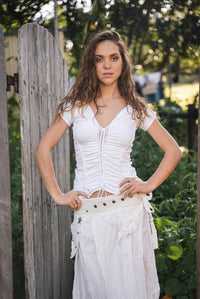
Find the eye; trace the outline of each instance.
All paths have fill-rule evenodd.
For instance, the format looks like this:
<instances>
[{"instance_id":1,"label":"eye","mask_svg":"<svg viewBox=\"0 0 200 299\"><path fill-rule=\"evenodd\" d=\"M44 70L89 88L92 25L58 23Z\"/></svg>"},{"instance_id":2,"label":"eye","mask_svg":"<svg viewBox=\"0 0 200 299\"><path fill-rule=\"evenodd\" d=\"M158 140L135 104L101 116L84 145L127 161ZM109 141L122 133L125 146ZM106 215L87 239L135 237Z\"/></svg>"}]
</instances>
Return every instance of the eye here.
<instances>
[{"instance_id":1,"label":"eye","mask_svg":"<svg viewBox=\"0 0 200 299\"><path fill-rule=\"evenodd\" d=\"M118 60L118 56L113 56L112 59L113 61L117 61Z\"/></svg>"},{"instance_id":2,"label":"eye","mask_svg":"<svg viewBox=\"0 0 200 299\"><path fill-rule=\"evenodd\" d=\"M95 59L96 63L102 62L102 58L100 57L96 57L96 61Z\"/></svg>"}]
</instances>

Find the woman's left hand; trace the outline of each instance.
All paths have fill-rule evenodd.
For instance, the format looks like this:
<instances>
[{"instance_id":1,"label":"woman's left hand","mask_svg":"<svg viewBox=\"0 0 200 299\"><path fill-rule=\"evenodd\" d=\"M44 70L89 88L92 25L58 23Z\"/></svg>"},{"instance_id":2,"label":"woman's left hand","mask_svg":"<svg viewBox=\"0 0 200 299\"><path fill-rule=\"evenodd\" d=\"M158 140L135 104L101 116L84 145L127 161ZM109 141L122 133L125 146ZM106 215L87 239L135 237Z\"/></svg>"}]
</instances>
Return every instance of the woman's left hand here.
<instances>
[{"instance_id":1,"label":"woman's left hand","mask_svg":"<svg viewBox=\"0 0 200 299\"><path fill-rule=\"evenodd\" d=\"M132 197L134 194L138 192L143 193L149 193L153 191L151 187L150 187L148 182L143 181L139 178L137 177L133 177L135 178L127 178L123 180L120 184L119 188L123 187L120 192L120 194L123 194L124 192L124 198L128 197Z\"/></svg>"}]
</instances>

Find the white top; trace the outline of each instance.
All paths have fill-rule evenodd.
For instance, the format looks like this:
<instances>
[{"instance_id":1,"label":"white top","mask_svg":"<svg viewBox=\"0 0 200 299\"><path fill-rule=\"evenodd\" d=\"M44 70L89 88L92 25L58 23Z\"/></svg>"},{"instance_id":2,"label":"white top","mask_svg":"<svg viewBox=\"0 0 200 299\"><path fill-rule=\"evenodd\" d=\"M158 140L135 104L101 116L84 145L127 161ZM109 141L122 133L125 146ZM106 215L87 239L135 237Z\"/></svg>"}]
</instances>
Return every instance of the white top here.
<instances>
[{"instance_id":1,"label":"white top","mask_svg":"<svg viewBox=\"0 0 200 299\"><path fill-rule=\"evenodd\" d=\"M132 144L135 138L135 134L137 127L137 121L134 117L134 112L132 107L128 105L121 110L107 127L102 128L96 119L92 109L88 104L83 109L73 108L72 111L66 111L61 115L64 121L70 126L73 124L73 133L76 158L76 164L74 186L74 190L78 191L82 191L91 196L94 191L103 190L117 195L120 191L119 185L124 178L136 177L136 173L135 168L131 165L130 154L132 148ZM143 130L147 130L150 126L156 117L154 112L149 107L148 112L149 116L144 119L140 126Z\"/></svg>"}]
</instances>

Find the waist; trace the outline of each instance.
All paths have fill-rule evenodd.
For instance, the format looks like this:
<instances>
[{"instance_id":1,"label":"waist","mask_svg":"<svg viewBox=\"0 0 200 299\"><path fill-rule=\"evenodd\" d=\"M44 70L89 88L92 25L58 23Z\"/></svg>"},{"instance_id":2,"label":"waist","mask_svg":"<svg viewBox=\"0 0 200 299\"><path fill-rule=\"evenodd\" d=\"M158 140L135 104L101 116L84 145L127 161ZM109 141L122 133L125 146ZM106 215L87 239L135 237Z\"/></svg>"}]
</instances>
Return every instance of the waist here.
<instances>
[{"instance_id":1,"label":"waist","mask_svg":"<svg viewBox=\"0 0 200 299\"><path fill-rule=\"evenodd\" d=\"M107 175L102 176L96 172L91 175L87 175L83 173L79 175L79 174L76 173L73 189L76 191L81 191L85 192L88 196L93 198L98 197L113 195L115 195L119 194L122 188L119 187L120 184L122 180L128 177L130 178L132 177L136 177L135 171L131 172L123 173L117 173L111 177Z\"/></svg>"},{"instance_id":2,"label":"waist","mask_svg":"<svg viewBox=\"0 0 200 299\"><path fill-rule=\"evenodd\" d=\"M94 192L93 192L90 197L91 198L97 198L106 197L111 195L115 195L114 194L105 190L98 190Z\"/></svg>"},{"instance_id":3,"label":"waist","mask_svg":"<svg viewBox=\"0 0 200 299\"><path fill-rule=\"evenodd\" d=\"M131 206L137 206L141 204L145 206L146 210L149 210L149 212L152 212L151 207L148 201L152 198L152 194L137 193L138 194L135 194L131 197L123 198L123 195L111 195L103 197L89 198L83 198L81 199L82 203L81 208L75 212L78 215L84 214L88 214L101 213L119 208Z\"/></svg>"},{"instance_id":4,"label":"waist","mask_svg":"<svg viewBox=\"0 0 200 299\"><path fill-rule=\"evenodd\" d=\"M124 163L118 163L118 165L110 164L104 160L102 160L102 164L100 168L99 163L95 162L94 166L91 166L89 162L83 161L84 166L78 164L75 170L75 177L73 189L77 191L82 191L89 195L89 197L98 197L98 190L104 190L108 193L100 196L104 196L114 194L119 194L121 190L119 186L122 180L128 177L136 177L137 175L134 167L130 165L127 166L128 162L124 166ZM92 194L97 191L97 193Z\"/></svg>"}]
</instances>

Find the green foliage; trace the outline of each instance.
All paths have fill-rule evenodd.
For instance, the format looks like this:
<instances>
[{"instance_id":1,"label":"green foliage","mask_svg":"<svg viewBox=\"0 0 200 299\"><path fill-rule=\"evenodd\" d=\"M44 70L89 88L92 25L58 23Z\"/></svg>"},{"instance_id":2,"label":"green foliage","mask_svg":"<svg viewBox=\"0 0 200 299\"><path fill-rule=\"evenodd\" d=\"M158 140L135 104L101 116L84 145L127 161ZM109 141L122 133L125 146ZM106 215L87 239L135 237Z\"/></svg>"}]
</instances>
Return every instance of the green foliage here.
<instances>
[{"instance_id":1,"label":"green foliage","mask_svg":"<svg viewBox=\"0 0 200 299\"><path fill-rule=\"evenodd\" d=\"M184 186L182 188L182 183L177 187L177 192L173 198L168 198L160 203L155 205L156 209L155 223L158 231L159 241L159 248L156 252L156 258L159 277L162 290L166 293L174 298L181 298L187 294L187 298L195 298L196 286L195 280L196 266L196 183L197 177L196 173L192 172L183 178Z\"/></svg>"},{"instance_id":2,"label":"green foliage","mask_svg":"<svg viewBox=\"0 0 200 299\"><path fill-rule=\"evenodd\" d=\"M25 282L24 273L24 261L23 240L23 223L22 214L19 213L19 206L17 202L13 200L12 201L12 235L13 257L13 287L14 299L21 299L25 297L24 295L25 291L24 286Z\"/></svg>"},{"instance_id":3,"label":"green foliage","mask_svg":"<svg viewBox=\"0 0 200 299\"><path fill-rule=\"evenodd\" d=\"M23 220L21 208L22 189L21 170L21 153L20 126L19 111L19 107L18 103L14 97L11 97L8 101L8 114L9 136L10 164L11 184L11 196L12 218L12 234L13 256L13 287L14 299L20 299L24 298L24 265L23 242Z\"/></svg>"},{"instance_id":4,"label":"green foliage","mask_svg":"<svg viewBox=\"0 0 200 299\"><path fill-rule=\"evenodd\" d=\"M196 173L197 169L197 159L196 152L188 152L187 147L187 120L183 118L183 120L178 117L172 117L172 118L165 116L160 119L161 124L169 131L176 140L183 150L183 155L175 170L173 172L162 185L159 186L154 192L154 197L159 203L159 199L163 200L167 194L168 198L174 197L176 193L180 191L185 192L187 197L190 195L191 188L185 189L186 183L186 175L192 175ZM152 138L147 134L141 130L138 130L131 154L132 163L137 170L138 176L144 180L148 179L158 166L161 161L163 154L162 150L158 147ZM164 104L155 104L155 109L159 112L157 113L164 112L183 113L182 109L174 102L167 99Z\"/></svg>"},{"instance_id":5,"label":"green foliage","mask_svg":"<svg viewBox=\"0 0 200 299\"><path fill-rule=\"evenodd\" d=\"M191 71L189 73L197 72L200 61L198 38L198 34L200 26L200 20L199 16L200 10L200 6L199 1L195 0L172 1L158 0L147 1L127 0L117 0L113 1L109 0L103 0L91 1L91 7L86 7L85 2L76 0L59 1L59 16L60 24L66 27L66 37L73 42L73 46L70 52L74 59L70 67L70 75L76 75L79 68L84 49L90 39L98 32L107 29L115 29L121 34L125 41L130 53L131 60L134 66L134 72L139 71L150 72L159 70L163 70L174 73L185 73L186 68ZM48 26L52 24L52 20L44 23Z\"/></svg>"},{"instance_id":6,"label":"green foliage","mask_svg":"<svg viewBox=\"0 0 200 299\"><path fill-rule=\"evenodd\" d=\"M0 0L0 23L5 29L10 30L16 30L21 26L26 23L31 22L33 21L36 14L37 13L41 10L41 7L45 4L51 2L48 0L37 0L33 1L29 0L8 0L10 1L4 0Z\"/></svg>"},{"instance_id":7,"label":"green foliage","mask_svg":"<svg viewBox=\"0 0 200 299\"><path fill-rule=\"evenodd\" d=\"M181 146L183 146L187 147L188 142L187 137L187 122L186 113L176 102L171 100L169 98L159 102L154 106L157 111L159 116L160 116L160 120L162 124L174 137ZM177 115L184 115L185 113L185 118L182 118ZM169 114L176 114L177 116L168 116L166 115L171 115Z\"/></svg>"},{"instance_id":8,"label":"green foliage","mask_svg":"<svg viewBox=\"0 0 200 299\"><path fill-rule=\"evenodd\" d=\"M182 68L183 72L186 65L196 71L200 56L195 54L198 50L198 29L200 26L199 17L200 5L197 0L190 1L186 0L180 1L162 1L158 0L146 1L129 0L127 1L115 0L110 7L109 14L111 26L117 29L124 37L127 41L133 64L138 65L145 71L162 69L167 68L170 62L170 71L178 73ZM190 61L192 56L194 60L194 63Z\"/></svg>"},{"instance_id":9,"label":"green foliage","mask_svg":"<svg viewBox=\"0 0 200 299\"><path fill-rule=\"evenodd\" d=\"M156 250L156 261L162 296L167 294L174 299L195 298L196 290L195 280L196 270L196 209L197 157L196 153L190 153L185 149L183 156L173 173L168 178L165 182L154 191L153 204L155 212L154 216L154 220L158 233L159 249ZM145 180L149 178L155 170L162 159L163 153L148 134L138 130L131 155L134 167L137 169L138 176ZM173 132L175 137L177 129L177 141L181 146L180 140L186 142L185 138L181 134L186 135L185 127L185 123L180 123L178 118L171 119L165 118L160 120L169 131ZM172 103L167 101L164 109L169 111L174 109L182 111Z\"/></svg>"},{"instance_id":10,"label":"green foliage","mask_svg":"<svg viewBox=\"0 0 200 299\"><path fill-rule=\"evenodd\" d=\"M14 97L10 97L8 101L8 115L9 137L9 141L10 157L10 161L11 183L11 198L16 202L17 202L19 197L22 193L21 174L21 157L20 130L19 109L18 103Z\"/></svg>"},{"instance_id":11,"label":"green foliage","mask_svg":"<svg viewBox=\"0 0 200 299\"><path fill-rule=\"evenodd\" d=\"M58 8L59 26L65 29L65 33L66 39L72 41L73 46L69 53L71 64L69 67L71 76L76 75L79 69L84 49L88 42L96 33L106 29L116 29L123 37L129 50L134 67L134 71L150 72L160 70L164 70L171 73L180 74L186 73L185 69L188 69L190 74L197 72L200 61L198 37L200 26L200 5L198 0L187 0L177 1L155 0L149 1L125 0L91 0L91 6L89 6L87 1L71 0L62 0L58 2ZM36 19L36 14L39 13L43 5L52 2L48 0L37 0L33 1L27 0L18 1L10 0L0 0L0 22L6 30L16 30L25 23L35 21L53 30L53 17L50 19L45 19L42 15Z\"/></svg>"},{"instance_id":12,"label":"green foliage","mask_svg":"<svg viewBox=\"0 0 200 299\"><path fill-rule=\"evenodd\" d=\"M187 296L187 298L195 298L196 286L195 282L196 264L196 252L195 248L196 240L196 235L195 231L196 227L196 221L195 217L191 218L186 216L183 219L182 211L180 214L180 219L176 221L169 221L168 216L162 216L162 219L168 221L161 221L166 224L162 228L156 223L160 222L160 218L155 218L155 222L158 232L159 248L156 252L156 258L158 274L160 282L161 291L163 295L166 294L175 298L181 298L181 296ZM165 211L170 217L170 212Z\"/></svg>"},{"instance_id":13,"label":"green foliage","mask_svg":"<svg viewBox=\"0 0 200 299\"><path fill-rule=\"evenodd\" d=\"M105 17L107 11L105 7L106 1L100 0L92 1L92 6L89 11L85 9L84 0L80 6L80 1L76 0L68 0L67 2L63 1L62 5L61 3L62 11L59 17L63 20L64 18L67 24L65 32L67 39L71 40L73 44L70 54L75 58L71 64L69 70L71 76L76 76L80 66L84 51L85 47L88 43L91 38L98 32L104 30L108 21Z\"/></svg>"}]
</instances>

